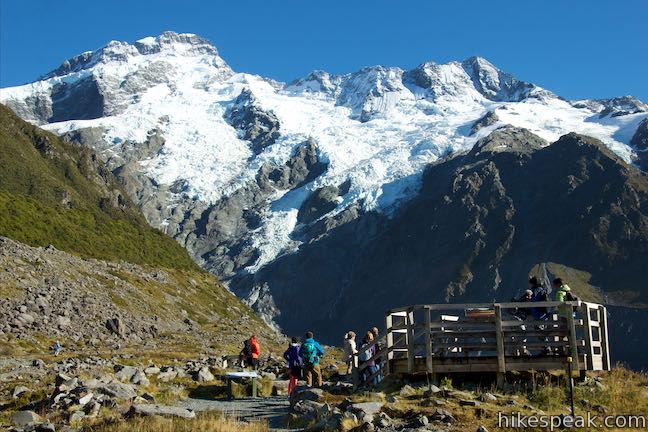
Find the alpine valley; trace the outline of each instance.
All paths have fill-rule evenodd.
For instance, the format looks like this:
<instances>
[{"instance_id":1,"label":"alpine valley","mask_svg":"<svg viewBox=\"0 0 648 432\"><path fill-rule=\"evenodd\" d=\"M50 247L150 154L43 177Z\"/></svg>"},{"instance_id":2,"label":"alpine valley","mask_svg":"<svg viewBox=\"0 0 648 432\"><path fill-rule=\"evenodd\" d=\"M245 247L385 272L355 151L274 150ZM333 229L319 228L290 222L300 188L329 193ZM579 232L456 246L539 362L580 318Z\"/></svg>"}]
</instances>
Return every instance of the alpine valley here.
<instances>
[{"instance_id":1,"label":"alpine valley","mask_svg":"<svg viewBox=\"0 0 648 432\"><path fill-rule=\"evenodd\" d=\"M566 100L548 90L520 80L479 57L443 64L425 62L411 70L382 66L368 67L342 76L317 70L288 84L232 70L209 42L195 35L168 32L133 43L112 42L102 48L76 56L30 84L1 90L0 101L24 120L97 153L150 224L175 239L199 265L216 276L267 321L289 335L313 328L325 343L339 343L346 330L380 324L386 308L434 302L506 301L526 288L529 274L538 274L546 283L556 275L565 279L580 298L605 303L609 306L613 360L627 361L636 368L648 367L639 338L648 331L648 288L644 272L648 259L648 105L631 96L602 100Z\"/></svg>"}]
</instances>

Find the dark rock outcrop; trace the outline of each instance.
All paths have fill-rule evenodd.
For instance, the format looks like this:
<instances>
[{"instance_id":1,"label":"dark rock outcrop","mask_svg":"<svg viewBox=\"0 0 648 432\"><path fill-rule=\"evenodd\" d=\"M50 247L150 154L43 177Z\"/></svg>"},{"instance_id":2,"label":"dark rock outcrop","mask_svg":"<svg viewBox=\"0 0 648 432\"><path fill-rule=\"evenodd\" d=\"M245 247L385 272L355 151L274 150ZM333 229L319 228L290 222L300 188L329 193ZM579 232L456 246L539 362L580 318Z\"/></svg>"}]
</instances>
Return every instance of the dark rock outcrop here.
<instances>
[{"instance_id":1,"label":"dark rock outcrop","mask_svg":"<svg viewBox=\"0 0 648 432\"><path fill-rule=\"evenodd\" d=\"M49 122L58 122L70 120L83 120L101 118L104 114L104 98L97 82L91 75L74 83L70 84L63 82L54 86L51 92L52 110L52 116L46 120Z\"/></svg>"},{"instance_id":2,"label":"dark rock outcrop","mask_svg":"<svg viewBox=\"0 0 648 432\"><path fill-rule=\"evenodd\" d=\"M225 113L224 118L235 128L239 131L241 138L251 143L253 152L257 154L261 153L265 148L271 145L276 141L280 134L279 130L280 126L278 119L272 111L266 111L259 107L258 103L255 97L249 89L244 89L235 100L233 106Z\"/></svg>"},{"instance_id":3,"label":"dark rock outcrop","mask_svg":"<svg viewBox=\"0 0 648 432\"><path fill-rule=\"evenodd\" d=\"M637 129L631 140L630 144L636 147L637 154L637 164L643 171L648 171L648 118L643 119Z\"/></svg>"},{"instance_id":4,"label":"dark rock outcrop","mask_svg":"<svg viewBox=\"0 0 648 432\"><path fill-rule=\"evenodd\" d=\"M470 77L476 90L480 92L485 98L495 101L519 101L525 99L536 86L530 83L518 80L512 75L495 68L492 64L483 58L479 57L471 57L462 62L462 67Z\"/></svg>"},{"instance_id":5,"label":"dark rock outcrop","mask_svg":"<svg viewBox=\"0 0 648 432\"><path fill-rule=\"evenodd\" d=\"M488 112L482 117L473 123L471 127L471 136L478 132L482 128L490 126L498 122L499 118L494 110Z\"/></svg>"},{"instance_id":6,"label":"dark rock outcrop","mask_svg":"<svg viewBox=\"0 0 648 432\"><path fill-rule=\"evenodd\" d=\"M591 272L593 284L605 291L632 291L639 302L648 302L648 292L644 289L642 268L648 256L648 177L619 158L597 140L574 134L567 135L548 147L543 140L524 130L504 127L481 140L471 152L429 167L424 176L420 194L390 218L372 212L361 214L325 232L293 254L282 256L253 275L235 278L231 285L239 295L246 297L249 292L270 296L274 307L281 311L291 311L275 317L286 333L297 333L306 327L318 329L318 337L333 344L349 328L362 329L370 323L381 324L386 308L418 303L490 301L494 299L508 299L525 287L528 274L537 263L552 262ZM268 303L267 299L254 306L260 309Z\"/></svg>"}]
</instances>

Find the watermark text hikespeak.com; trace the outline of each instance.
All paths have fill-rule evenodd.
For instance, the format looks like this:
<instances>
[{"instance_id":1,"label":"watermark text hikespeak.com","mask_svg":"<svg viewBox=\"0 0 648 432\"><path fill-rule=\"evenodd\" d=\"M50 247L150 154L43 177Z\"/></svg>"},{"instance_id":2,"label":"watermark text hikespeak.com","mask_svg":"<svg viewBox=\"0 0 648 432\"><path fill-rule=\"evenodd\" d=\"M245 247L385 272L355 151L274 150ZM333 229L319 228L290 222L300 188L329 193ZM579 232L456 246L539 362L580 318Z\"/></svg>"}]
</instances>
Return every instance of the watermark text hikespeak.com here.
<instances>
[{"instance_id":1,"label":"watermark text hikespeak.com","mask_svg":"<svg viewBox=\"0 0 648 432\"><path fill-rule=\"evenodd\" d=\"M646 430L646 420L645 416L639 415L631 415L605 416L589 413L589 412L584 415L567 416L557 415L524 415L519 412L515 412L508 414L498 413L498 428L538 428L552 431L561 429L580 428L599 429L608 428L615 428L633 430Z\"/></svg>"}]
</instances>

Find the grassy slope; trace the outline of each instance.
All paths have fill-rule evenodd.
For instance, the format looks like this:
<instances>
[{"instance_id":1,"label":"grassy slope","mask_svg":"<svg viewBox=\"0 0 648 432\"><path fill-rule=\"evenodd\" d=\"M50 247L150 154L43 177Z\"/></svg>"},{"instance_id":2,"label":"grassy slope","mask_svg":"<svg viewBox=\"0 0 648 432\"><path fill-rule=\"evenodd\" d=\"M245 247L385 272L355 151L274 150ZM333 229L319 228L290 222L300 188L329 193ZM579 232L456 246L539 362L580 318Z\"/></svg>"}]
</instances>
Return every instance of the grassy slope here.
<instances>
[{"instance_id":1,"label":"grassy slope","mask_svg":"<svg viewBox=\"0 0 648 432\"><path fill-rule=\"evenodd\" d=\"M126 197L111 174L89 150L60 140L55 136L21 120L7 108L0 104L0 234L33 246L53 245L59 249L87 257L110 260L122 260L140 264L157 265L172 268L195 269L195 265L184 249L162 233L148 226L140 212Z\"/></svg>"}]
</instances>

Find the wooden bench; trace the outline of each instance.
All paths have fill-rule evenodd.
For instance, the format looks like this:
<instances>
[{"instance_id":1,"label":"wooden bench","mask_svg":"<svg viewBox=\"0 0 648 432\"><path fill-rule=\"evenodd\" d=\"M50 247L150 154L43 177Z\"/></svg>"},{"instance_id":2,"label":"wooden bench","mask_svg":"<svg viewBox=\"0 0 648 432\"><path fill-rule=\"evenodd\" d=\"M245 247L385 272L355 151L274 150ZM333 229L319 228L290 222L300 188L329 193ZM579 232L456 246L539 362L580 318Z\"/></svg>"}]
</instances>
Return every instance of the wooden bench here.
<instances>
[{"instance_id":1,"label":"wooden bench","mask_svg":"<svg viewBox=\"0 0 648 432\"><path fill-rule=\"evenodd\" d=\"M258 376L257 372L245 372L229 372L225 375L227 386L227 396L229 400L233 399L232 384L232 380L236 379L245 378L252 378L252 393L251 397L256 399L257 395L257 380Z\"/></svg>"}]
</instances>

